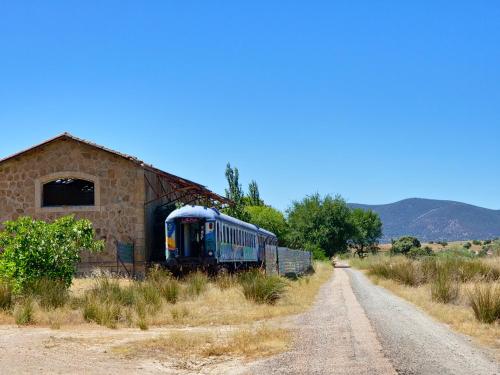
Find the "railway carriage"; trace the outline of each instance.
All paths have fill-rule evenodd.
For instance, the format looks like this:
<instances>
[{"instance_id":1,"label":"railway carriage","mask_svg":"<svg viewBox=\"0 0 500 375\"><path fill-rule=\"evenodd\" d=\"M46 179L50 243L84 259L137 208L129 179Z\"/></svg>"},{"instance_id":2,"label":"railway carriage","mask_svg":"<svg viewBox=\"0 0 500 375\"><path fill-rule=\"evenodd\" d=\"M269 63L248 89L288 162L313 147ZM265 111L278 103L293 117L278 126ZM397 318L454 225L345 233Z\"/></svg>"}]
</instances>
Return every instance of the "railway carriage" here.
<instances>
[{"instance_id":1,"label":"railway carriage","mask_svg":"<svg viewBox=\"0 0 500 375\"><path fill-rule=\"evenodd\" d=\"M166 261L167 267L173 270L202 267L234 269L256 267L262 265L265 259L265 248L266 244L277 245L278 240L275 234L251 224L221 213L215 208L209 208L201 206L185 206L173 211L167 218L165 222L166 232Z\"/></svg>"}]
</instances>

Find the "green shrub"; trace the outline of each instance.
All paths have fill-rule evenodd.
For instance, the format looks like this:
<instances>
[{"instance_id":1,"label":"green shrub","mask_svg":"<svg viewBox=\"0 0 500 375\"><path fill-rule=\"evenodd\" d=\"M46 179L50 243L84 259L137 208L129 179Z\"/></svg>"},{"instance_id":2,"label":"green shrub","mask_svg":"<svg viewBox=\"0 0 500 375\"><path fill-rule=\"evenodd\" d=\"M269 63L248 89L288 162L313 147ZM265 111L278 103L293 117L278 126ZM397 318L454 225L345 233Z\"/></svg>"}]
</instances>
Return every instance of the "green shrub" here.
<instances>
[{"instance_id":1,"label":"green shrub","mask_svg":"<svg viewBox=\"0 0 500 375\"><path fill-rule=\"evenodd\" d=\"M4 229L0 234L0 246L3 250L0 254L0 278L7 280L11 283L15 292L19 293L23 292L25 287L32 284L42 278L61 280L69 287L76 269L76 265L80 259L79 254L82 249L97 251L101 250L104 245L102 241L95 241L92 225L89 220L77 220L72 216L66 216L49 223L23 216L15 221L8 221L4 223Z\"/></svg>"},{"instance_id":2,"label":"green shrub","mask_svg":"<svg viewBox=\"0 0 500 375\"><path fill-rule=\"evenodd\" d=\"M472 246L471 242L467 242L463 244L463 247L466 249L470 249Z\"/></svg>"},{"instance_id":3,"label":"green shrub","mask_svg":"<svg viewBox=\"0 0 500 375\"><path fill-rule=\"evenodd\" d=\"M482 245L482 242L478 240L474 240L473 239L472 244L477 246Z\"/></svg>"},{"instance_id":4,"label":"green shrub","mask_svg":"<svg viewBox=\"0 0 500 375\"><path fill-rule=\"evenodd\" d=\"M3 310L7 310L11 308L12 302L12 290L9 284L2 282L0 282L0 309Z\"/></svg>"},{"instance_id":5,"label":"green shrub","mask_svg":"<svg viewBox=\"0 0 500 375\"><path fill-rule=\"evenodd\" d=\"M407 254L406 254L408 258L415 259L416 259L428 256L432 256L435 254L434 253L430 247L426 246L424 247L414 247L409 250Z\"/></svg>"},{"instance_id":6,"label":"green shrub","mask_svg":"<svg viewBox=\"0 0 500 375\"><path fill-rule=\"evenodd\" d=\"M412 248L418 248L422 247L420 242L417 238L410 236L406 236L398 239L392 242L391 253L393 255L403 254L404 255L408 253Z\"/></svg>"},{"instance_id":7,"label":"green shrub","mask_svg":"<svg viewBox=\"0 0 500 375\"><path fill-rule=\"evenodd\" d=\"M431 296L432 300L437 302L444 303L448 303L455 300L459 294L459 288L458 284L454 278L450 271L447 267L439 266L438 265L436 274L431 284Z\"/></svg>"},{"instance_id":8,"label":"green shrub","mask_svg":"<svg viewBox=\"0 0 500 375\"><path fill-rule=\"evenodd\" d=\"M476 284L475 287L468 291L468 295L470 304L474 312L476 319L485 323L493 323L496 321L500 320L500 284Z\"/></svg>"},{"instance_id":9,"label":"green shrub","mask_svg":"<svg viewBox=\"0 0 500 375\"><path fill-rule=\"evenodd\" d=\"M186 278L186 292L188 296L198 296L206 290L208 283L208 278L206 274L197 270L196 272L190 273Z\"/></svg>"},{"instance_id":10,"label":"green shrub","mask_svg":"<svg viewBox=\"0 0 500 375\"><path fill-rule=\"evenodd\" d=\"M484 240L483 243L484 245L488 245L492 243L492 240L488 239L489 240Z\"/></svg>"},{"instance_id":11,"label":"green shrub","mask_svg":"<svg viewBox=\"0 0 500 375\"><path fill-rule=\"evenodd\" d=\"M259 303L275 304L283 295L285 293L286 283L280 276L268 276L256 270L246 272L242 273L239 277L239 281L243 289L244 296L249 300Z\"/></svg>"},{"instance_id":12,"label":"green shrub","mask_svg":"<svg viewBox=\"0 0 500 375\"><path fill-rule=\"evenodd\" d=\"M327 261L328 257L323 249L318 245L317 244L307 243L304 247L305 251L310 251L313 257L313 259L323 261Z\"/></svg>"},{"instance_id":13,"label":"green shrub","mask_svg":"<svg viewBox=\"0 0 500 375\"><path fill-rule=\"evenodd\" d=\"M476 257L476 254L472 251L461 246L455 245L453 246L452 246L447 249L437 253L438 256L443 257L447 257L458 258L456 257L472 258Z\"/></svg>"},{"instance_id":14,"label":"green shrub","mask_svg":"<svg viewBox=\"0 0 500 375\"><path fill-rule=\"evenodd\" d=\"M15 319L16 324L21 325L27 325L34 322L34 300L30 297L26 297L19 300L14 307L13 315Z\"/></svg>"}]
</instances>

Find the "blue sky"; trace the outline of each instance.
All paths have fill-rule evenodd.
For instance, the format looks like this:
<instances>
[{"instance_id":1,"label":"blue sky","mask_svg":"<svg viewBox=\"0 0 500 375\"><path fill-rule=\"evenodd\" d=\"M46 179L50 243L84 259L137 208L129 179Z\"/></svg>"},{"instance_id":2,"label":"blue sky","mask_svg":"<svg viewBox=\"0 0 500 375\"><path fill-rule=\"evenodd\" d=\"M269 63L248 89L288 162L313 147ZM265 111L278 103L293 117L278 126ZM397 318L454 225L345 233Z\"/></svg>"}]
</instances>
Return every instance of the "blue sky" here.
<instances>
[{"instance_id":1,"label":"blue sky","mask_svg":"<svg viewBox=\"0 0 500 375\"><path fill-rule=\"evenodd\" d=\"M239 167L243 185L256 178L265 201L283 210L293 201L313 192L340 194L353 203L386 203L409 197L452 199L500 210L500 26L500 3L496 1L285 1L134 1L20 1L0 3L0 158L65 131L135 156L166 170L204 184L220 194L225 190L224 169L228 161Z\"/></svg>"}]
</instances>

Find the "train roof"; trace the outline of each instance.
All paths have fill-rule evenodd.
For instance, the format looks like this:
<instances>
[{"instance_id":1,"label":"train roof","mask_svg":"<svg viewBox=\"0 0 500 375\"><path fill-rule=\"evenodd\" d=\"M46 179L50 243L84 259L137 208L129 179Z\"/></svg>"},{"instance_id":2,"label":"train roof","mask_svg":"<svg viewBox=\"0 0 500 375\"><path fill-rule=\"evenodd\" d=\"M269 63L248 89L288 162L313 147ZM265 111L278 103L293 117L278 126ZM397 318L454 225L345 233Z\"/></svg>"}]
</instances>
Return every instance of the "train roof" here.
<instances>
[{"instance_id":1,"label":"train roof","mask_svg":"<svg viewBox=\"0 0 500 375\"><path fill-rule=\"evenodd\" d=\"M203 206L187 205L175 210L168 215L166 222L170 222L175 219L179 218L194 217L206 219L211 220L221 220L232 224L241 226L251 230L257 231L267 236L271 236L275 237L277 236L273 233L257 226L258 225L251 224L219 212L216 208L210 208Z\"/></svg>"}]
</instances>

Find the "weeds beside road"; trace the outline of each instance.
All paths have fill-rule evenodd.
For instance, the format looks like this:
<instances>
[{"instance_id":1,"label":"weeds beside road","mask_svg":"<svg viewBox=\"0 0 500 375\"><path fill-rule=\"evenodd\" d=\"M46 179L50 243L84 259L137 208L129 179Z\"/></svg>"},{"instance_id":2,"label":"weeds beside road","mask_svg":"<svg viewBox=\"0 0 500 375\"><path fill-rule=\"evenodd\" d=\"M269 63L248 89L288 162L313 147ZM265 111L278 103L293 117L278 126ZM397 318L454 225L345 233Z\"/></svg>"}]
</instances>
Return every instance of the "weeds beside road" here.
<instances>
[{"instance_id":1,"label":"weeds beside road","mask_svg":"<svg viewBox=\"0 0 500 375\"><path fill-rule=\"evenodd\" d=\"M199 272L191 274L179 280L160 270L153 271L145 281L135 281L102 275L84 279L75 279L69 292L64 293L49 282L31 294L17 298L12 295L11 291L0 286L0 322L7 323L29 324L56 328L93 322L110 328L125 327L138 327L146 330L149 326L170 325L241 324L301 312L310 306L320 285L327 280L332 270L328 264L317 262L315 266L316 273L293 280L289 280L276 276L266 276L256 271L251 271L238 275L222 275L212 279Z\"/></svg>"}]
</instances>

